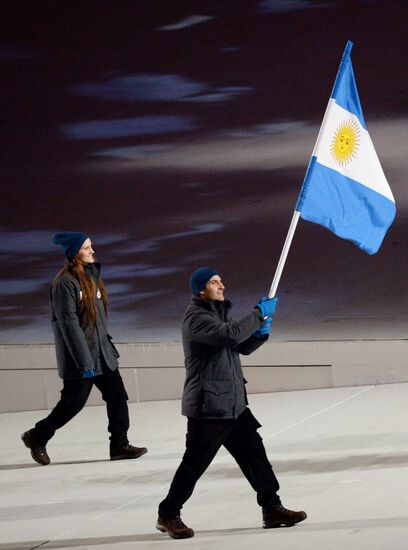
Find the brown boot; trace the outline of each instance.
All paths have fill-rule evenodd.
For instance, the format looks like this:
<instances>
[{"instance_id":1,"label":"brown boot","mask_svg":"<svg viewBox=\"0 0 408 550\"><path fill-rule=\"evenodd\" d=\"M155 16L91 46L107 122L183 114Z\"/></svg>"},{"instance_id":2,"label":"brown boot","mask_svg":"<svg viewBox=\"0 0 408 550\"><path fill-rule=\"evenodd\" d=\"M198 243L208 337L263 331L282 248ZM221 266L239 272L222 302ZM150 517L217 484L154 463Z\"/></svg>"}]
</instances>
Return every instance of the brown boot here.
<instances>
[{"instance_id":1,"label":"brown boot","mask_svg":"<svg viewBox=\"0 0 408 550\"><path fill-rule=\"evenodd\" d=\"M128 444L126 446L119 448L110 448L110 460L115 460L132 459L137 458L141 456L147 452L147 448L143 447L139 448Z\"/></svg>"},{"instance_id":2,"label":"brown boot","mask_svg":"<svg viewBox=\"0 0 408 550\"><path fill-rule=\"evenodd\" d=\"M42 465L46 465L50 464L50 459L48 455L45 447L41 447L36 445L33 441L31 434L31 430L24 432L21 436L21 438L24 443L26 447L30 449L32 458L38 463Z\"/></svg>"},{"instance_id":3,"label":"brown boot","mask_svg":"<svg viewBox=\"0 0 408 550\"><path fill-rule=\"evenodd\" d=\"M165 518L158 516L156 527L159 531L168 533L170 537L177 539L190 538L194 536L194 531L190 528L185 525L181 519L180 514L172 518Z\"/></svg>"},{"instance_id":4,"label":"brown boot","mask_svg":"<svg viewBox=\"0 0 408 550\"><path fill-rule=\"evenodd\" d=\"M272 507L267 510L263 510L263 528L276 528L282 526L291 526L304 520L307 518L307 514L303 511L295 511L289 510L280 505Z\"/></svg>"}]
</instances>

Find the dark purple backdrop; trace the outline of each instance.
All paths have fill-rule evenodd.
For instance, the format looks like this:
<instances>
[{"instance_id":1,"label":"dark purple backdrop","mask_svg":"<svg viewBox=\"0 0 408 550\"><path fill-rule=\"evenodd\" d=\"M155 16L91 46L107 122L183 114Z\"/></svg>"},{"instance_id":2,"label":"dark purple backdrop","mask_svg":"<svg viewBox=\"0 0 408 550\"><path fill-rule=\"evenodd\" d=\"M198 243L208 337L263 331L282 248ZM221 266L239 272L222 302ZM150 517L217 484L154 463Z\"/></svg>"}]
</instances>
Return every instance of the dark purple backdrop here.
<instances>
[{"instance_id":1,"label":"dark purple backdrop","mask_svg":"<svg viewBox=\"0 0 408 550\"><path fill-rule=\"evenodd\" d=\"M110 328L117 341L179 340L180 320L189 297L188 276L195 267L208 264L220 269L237 316L246 313L269 288L346 41L353 40L352 60L368 129L397 202L397 217L377 255L371 257L316 225L300 222L278 292L281 301L274 322L275 339L405 337L407 333L407 136L407 50L408 9L405 2L305 0L213 1L145 1L123 2L2 2L0 57L4 82L0 90L2 108L2 180L0 255L1 263L0 322L2 343L52 341L48 309L48 284L63 263L62 253L52 245L52 233L61 230L84 230L93 240L110 298Z\"/></svg>"}]
</instances>

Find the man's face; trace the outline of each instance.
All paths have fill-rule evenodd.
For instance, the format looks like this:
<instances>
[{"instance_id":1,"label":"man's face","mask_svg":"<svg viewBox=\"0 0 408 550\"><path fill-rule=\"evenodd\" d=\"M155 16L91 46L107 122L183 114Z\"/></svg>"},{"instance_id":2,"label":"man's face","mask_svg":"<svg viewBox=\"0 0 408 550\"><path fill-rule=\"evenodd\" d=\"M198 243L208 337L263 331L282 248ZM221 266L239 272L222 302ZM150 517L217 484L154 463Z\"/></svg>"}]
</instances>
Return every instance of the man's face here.
<instances>
[{"instance_id":1,"label":"man's face","mask_svg":"<svg viewBox=\"0 0 408 550\"><path fill-rule=\"evenodd\" d=\"M79 259L85 263L94 263L94 252L92 248L92 244L90 239L88 238L83 244L80 250L79 249L78 255Z\"/></svg>"},{"instance_id":2,"label":"man's face","mask_svg":"<svg viewBox=\"0 0 408 550\"><path fill-rule=\"evenodd\" d=\"M225 288L219 275L214 275L207 283L204 289L200 291L200 295L203 299L208 300L224 301L224 292Z\"/></svg>"}]
</instances>

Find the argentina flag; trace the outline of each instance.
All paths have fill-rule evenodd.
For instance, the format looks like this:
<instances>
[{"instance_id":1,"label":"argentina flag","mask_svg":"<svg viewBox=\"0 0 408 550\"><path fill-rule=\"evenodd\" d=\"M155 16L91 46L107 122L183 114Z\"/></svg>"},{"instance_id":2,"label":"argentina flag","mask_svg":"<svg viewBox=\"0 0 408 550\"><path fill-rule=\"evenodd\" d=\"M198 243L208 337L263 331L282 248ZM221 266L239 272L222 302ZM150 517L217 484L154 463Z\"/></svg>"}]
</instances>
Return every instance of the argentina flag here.
<instances>
[{"instance_id":1,"label":"argentina flag","mask_svg":"<svg viewBox=\"0 0 408 550\"><path fill-rule=\"evenodd\" d=\"M360 103L350 55L352 44L349 40L346 46L337 76L304 181L296 208L303 219L322 225L341 238L350 240L367 253L372 254L376 253L380 247L385 235L395 216L396 210L395 201L377 156L366 126Z\"/></svg>"}]
</instances>

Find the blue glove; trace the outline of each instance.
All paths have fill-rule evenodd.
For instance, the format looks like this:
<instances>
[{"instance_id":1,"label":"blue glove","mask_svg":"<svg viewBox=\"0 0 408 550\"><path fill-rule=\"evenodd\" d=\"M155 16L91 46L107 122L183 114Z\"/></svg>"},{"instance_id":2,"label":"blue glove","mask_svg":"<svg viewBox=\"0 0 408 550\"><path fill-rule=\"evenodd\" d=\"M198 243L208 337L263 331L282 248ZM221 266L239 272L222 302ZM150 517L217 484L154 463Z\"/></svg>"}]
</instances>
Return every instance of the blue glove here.
<instances>
[{"instance_id":1,"label":"blue glove","mask_svg":"<svg viewBox=\"0 0 408 550\"><path fill-rule=\"evenodd\" d=\"M276 297L269 299L266 297L262 297L260 301L256 306L257 307L258 307L264 317L268 316L272 317L275 311L278 300L278 298Z\"/></svg>"},{"instance_id":2,"label":"blue glove","mask_svg":"<svg viewBox=\"0 0 408 550\"><path fill-rule=\"evenodd\" d=\"M94 369L91 369L84 371L84 375L89 379L93 378L95 375L95 371Z\"/></svg>"},{"instance_id":3,"label":"blue glove","mask_svg":"<svg viewBox=\"0 0 408 550\"><path fill-rule=\"evenodd\" d=\"M259 339L262 339L270 334L271 328L272 317L267 317L263 325L253 333L253 336Z\"/></svg>"}]
</instances>

